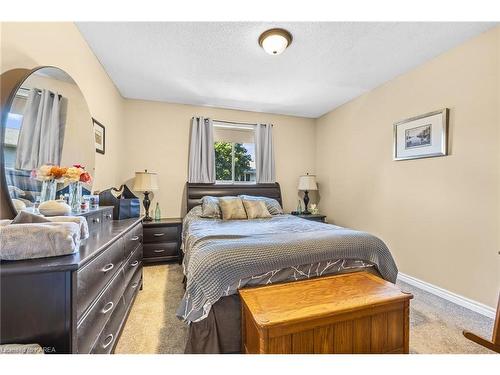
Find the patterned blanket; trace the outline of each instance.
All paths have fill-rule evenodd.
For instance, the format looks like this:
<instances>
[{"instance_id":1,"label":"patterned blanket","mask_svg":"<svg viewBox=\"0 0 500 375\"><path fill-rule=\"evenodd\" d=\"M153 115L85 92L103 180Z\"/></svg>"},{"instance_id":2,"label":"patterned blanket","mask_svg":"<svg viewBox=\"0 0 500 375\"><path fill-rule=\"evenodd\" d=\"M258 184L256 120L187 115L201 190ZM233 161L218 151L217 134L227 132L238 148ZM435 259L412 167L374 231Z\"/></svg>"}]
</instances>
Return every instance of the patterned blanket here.
<instances>
[{"instance_id":1,"label":"patterned blanket","mask_svg":"<svg viewBox=\"0 0 500 375\"><path fill-rule=\"evenodd\" d=\"M207 316L212 305L223 296L235 293L242 280L251 280L253 276L271 273L284 269L307 265L310 269L328 264L345 264L343 260L356 261L367 267L373 265L384 279L395 283L398 271L392 256L384 243L376 237L367 233L298 218L291 215L277 215L270 219L236 220L228 221L200 218L200 207L194 207L185 218L183 231L184 271L187 280L185 294L177 311L178 317L188 322L194 322L202 320Z\"/></svg>"}]
</instances>

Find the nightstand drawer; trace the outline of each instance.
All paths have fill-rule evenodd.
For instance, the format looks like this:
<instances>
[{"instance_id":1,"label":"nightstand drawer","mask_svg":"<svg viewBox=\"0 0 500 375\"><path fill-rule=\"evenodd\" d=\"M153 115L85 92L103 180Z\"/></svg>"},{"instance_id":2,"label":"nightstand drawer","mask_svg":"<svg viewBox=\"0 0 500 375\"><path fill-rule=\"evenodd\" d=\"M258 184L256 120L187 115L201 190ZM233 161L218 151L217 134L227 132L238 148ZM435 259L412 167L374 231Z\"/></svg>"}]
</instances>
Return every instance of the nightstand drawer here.
<instances>
[{"instance_id":1,"label":"nightstand drawer","mask_svg":"<svg viewBox=\"0 0 500 375\"><path fill-rule=\"evenodd\" d=\"M166 242L168 243L163 243L143 244L143 258L150 258L171 257L177 257L179 254L179 246L178 242Z\"/></svg>"},{"instance_id":2,"label":"nightstand drawer","mask_svg":"<svg viewBox=\"0 0 500 375\"><path fill-rule=\"evenodd\" d=\"M178 241L179 231L179 226L157 226L155 227L144 227L143 230L144 239L144 243L161 242Z\"/></svg>"}]
</instances>

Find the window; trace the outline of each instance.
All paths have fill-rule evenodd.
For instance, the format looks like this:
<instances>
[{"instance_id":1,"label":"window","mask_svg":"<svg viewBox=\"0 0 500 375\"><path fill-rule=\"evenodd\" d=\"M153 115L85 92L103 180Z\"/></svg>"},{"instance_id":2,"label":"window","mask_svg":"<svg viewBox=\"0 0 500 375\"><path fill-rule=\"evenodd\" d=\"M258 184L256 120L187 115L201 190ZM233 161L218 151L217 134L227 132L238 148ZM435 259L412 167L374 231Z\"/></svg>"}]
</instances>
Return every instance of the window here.
<instances>
[{"instance_id":1,"label":"window","mask_svg":"<svg viewBox=\"0 0 500 375\"><path fill-rule=\"evenodd\" d=\"M16 157L16 152L20 129L22 124L23 116L19 114L9 112L7 115L4 140L4 159L5 167L14 169Z\"/></svg>"},{"instance_id":2,"label":"window","mask_svg":"<svg viewBox=\"0 0 500 375\"><path fill-rule=\"evenodd\" d=\"M214 123L214 140L215 156L216 178L217 183L256 183L255 157L254 129L251 126L221 125Z\"/></svg>"}]
</instances>

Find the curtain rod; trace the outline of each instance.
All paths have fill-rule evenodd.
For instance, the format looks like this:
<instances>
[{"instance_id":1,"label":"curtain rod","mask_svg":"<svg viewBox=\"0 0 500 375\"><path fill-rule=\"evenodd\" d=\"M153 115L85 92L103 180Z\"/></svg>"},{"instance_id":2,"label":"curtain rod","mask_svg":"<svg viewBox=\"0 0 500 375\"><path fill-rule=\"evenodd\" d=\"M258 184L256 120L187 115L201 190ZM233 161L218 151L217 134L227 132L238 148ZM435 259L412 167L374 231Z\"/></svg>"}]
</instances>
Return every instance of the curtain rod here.
<instances>
[{"instance_id":1,"label":"curtain rod","mask_svg":"<svg viewBox=\"0 0 500 375\"><path fill-rule=\"evenodd\" d=\"M232 121L220 120L214 119L211 121L221 123L233 124L242 125L249 125L256 126L257 124L258 123L241 122L236 121Z\"/></svg>"},{"instance_id":2,"label":"curtain rod","mask_svg":"<svg viewBox=\"0 0 500 375\"><path fill-rule=\"evenodd\" d=\"M224 123L231 124L244 125L248 125L255 126L259 124L255 123L243 122L236 121L232 121L222 120L212 119L213 122ZM273 124L270 125L273 126ZM196 117L191 117L194 118Z\"/></svg>"},{"instance_id":3,"label":"curtain rod","mask_svg":"<svg viewBox=\"0 0 500 375\"><path fill-rule=\"evenodd\" d=\"M29 89L31 88L20 87L19 90L26 91L29 93L29 92L33 89L40 95L41 95L42 90L37 88L35 88ZM58 94L59 99L63 98L61 94ZM51 92L50 91L50 95L52 96L55 94Z\"/></svg>"}]
</instances>

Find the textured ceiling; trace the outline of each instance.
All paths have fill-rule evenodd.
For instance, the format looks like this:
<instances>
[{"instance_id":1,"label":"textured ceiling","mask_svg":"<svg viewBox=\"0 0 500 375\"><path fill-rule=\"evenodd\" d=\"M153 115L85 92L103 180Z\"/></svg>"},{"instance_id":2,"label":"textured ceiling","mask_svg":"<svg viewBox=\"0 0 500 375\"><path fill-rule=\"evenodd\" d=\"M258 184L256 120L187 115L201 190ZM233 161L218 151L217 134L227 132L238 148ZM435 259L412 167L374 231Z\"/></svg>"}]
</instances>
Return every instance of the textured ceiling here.
<instances>
[{"instance_id":1,"label":"textured ceiling","mask_svg":"<svg viewBox=\"0 0 500 375\"><path fill-rule=\"evenodd\" d=\"M166 22L162 23L144 22L85 22L76 24L86 40L124 97L130 98L294 115L315 118L434 57L495 25L495 23L361 23L330 22L326 23L306 22L281 23L237 22ZM256 40L262 32L271 27L283 27L292 33L293 41L290 47L280 56L270 56L261 49Z\"/></svg>"}]
</instances>

